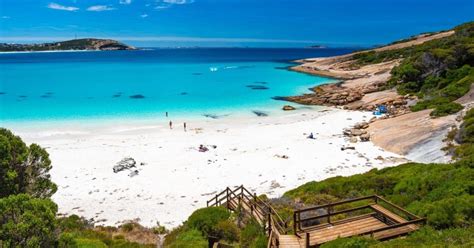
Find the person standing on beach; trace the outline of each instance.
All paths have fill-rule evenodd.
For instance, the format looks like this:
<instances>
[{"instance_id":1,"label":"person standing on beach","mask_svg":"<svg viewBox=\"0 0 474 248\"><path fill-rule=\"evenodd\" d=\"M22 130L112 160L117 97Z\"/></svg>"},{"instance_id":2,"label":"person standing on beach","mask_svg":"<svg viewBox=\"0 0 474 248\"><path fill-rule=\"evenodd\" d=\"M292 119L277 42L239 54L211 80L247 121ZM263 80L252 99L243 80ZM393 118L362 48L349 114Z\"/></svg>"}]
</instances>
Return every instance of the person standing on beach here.
<instances>
[{"instance_id":1,"label":"person standing on beach","mask_svg":"<svg viewBox=\"0 0 474 248\"><path fill-rule=\"evenodd\" d=\"M184 130L186 133L187 129L187 125L185 121L183 125L184 126Z\"/></svg>"},{"instance_id":2,"label":"person standing on beach","mask_svg":"<svg viewBox=\"0 0 474 248\"><path fill-rule=\"evenodd\" d=\"M172 129L172 121L170 121L169 124L170 129Z\"/></svg>"}]
</instances>

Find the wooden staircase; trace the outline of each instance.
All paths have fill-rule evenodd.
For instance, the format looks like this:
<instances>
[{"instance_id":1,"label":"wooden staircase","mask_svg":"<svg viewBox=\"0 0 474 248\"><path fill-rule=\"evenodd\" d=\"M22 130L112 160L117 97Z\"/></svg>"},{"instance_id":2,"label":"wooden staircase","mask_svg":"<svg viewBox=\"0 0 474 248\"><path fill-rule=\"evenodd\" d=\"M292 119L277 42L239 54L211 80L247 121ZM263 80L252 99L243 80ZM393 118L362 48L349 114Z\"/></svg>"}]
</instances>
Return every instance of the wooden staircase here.
<instances>
[{"instance_id":1,"label":"wooden staircase","mask_svg":"<svg viewBox=\"0 0 474 248\"><path fill-rule=\"evenodd\" d=\"M252 193L242 185L234 189L227 188L206 202L208 207L217 206L223 206L232 211L240 210L245 214L249 215L255 218L264 229L269 238L268 247L301 247L289 245L293 243L298 239L295 235L287 235L289 231L287 223L281 217L267 202L257 196L256 193Z\"/></svg>"},{"instance_id":2,"label":"wooden staircase","mask_svg":"<svg viewBox=\"0 0 474 248\"><path fill-rule=\"evenodd\" d=\"M269 203L248 190L243 185L232 189L228 187L207 202L207 207L218 206L223 206L232 211L239 211L256 219L263 228L269 238L268 248L278 247L287 248L301 248L318 247L322 244L341 237L364 236L369 236L375 239L384 240L405 235L418 229L420 225L424 223L425 219L419 217L377 195L357 198L293 211L292 229L288 227L291 220L284 221L281 217ZM405 218L399 216L404 214Z\"/></svg>"}]
</instances>

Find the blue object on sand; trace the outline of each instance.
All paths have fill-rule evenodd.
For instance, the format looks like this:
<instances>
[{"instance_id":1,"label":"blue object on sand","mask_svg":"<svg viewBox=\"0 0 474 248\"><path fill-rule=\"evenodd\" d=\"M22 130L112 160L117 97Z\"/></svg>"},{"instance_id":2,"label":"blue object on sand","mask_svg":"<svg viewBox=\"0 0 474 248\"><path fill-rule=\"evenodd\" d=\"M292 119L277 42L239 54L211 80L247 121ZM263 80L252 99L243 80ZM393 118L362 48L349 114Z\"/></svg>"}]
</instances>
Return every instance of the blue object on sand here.
<instances>
[{"instance_id":1,"label":"blue object on sand","mask_svg":"<svg viewBox=\"0 0 474 248\"><path fill-rule=\"evenodd\" d=\"M387 113L387 109L385 105L380 105L379 107L378 105L378 110L381 114L386 113Z\"/></svg>"}]
</instances>

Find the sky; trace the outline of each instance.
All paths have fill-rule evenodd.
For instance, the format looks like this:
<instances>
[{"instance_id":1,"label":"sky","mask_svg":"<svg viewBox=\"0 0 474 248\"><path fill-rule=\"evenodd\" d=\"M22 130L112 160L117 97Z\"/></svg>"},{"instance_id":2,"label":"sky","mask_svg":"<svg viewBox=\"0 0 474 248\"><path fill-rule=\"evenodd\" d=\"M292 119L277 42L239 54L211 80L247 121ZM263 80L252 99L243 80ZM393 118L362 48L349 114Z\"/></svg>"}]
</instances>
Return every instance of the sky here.
<instances>
[{"instance_id":1,"label":"sky","mask_svg":"<svg viewBox=\"0 0 474 248\"><path fill-rule=\"evenodd\" d=\"M230 46L273 47L305 47L310 45L345 46L370 46L383 44L424 32L445 30L465 22L474 21L474 0L0 0L0 42L19 43L28 43L52 41L91 37L116 39L131 45L146 47L205 46L225 47Z\"/></svg>"}]
</instances>

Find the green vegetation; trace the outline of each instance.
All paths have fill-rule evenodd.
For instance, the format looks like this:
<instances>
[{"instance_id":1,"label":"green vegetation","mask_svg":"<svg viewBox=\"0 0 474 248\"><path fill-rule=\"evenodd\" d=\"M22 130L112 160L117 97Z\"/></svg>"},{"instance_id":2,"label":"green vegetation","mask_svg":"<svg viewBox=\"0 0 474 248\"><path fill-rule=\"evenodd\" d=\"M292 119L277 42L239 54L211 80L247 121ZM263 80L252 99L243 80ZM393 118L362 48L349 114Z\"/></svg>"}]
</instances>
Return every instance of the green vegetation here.
<instances>
[{"instance_id":1,"label":"green vegetation","mask_svg":"<svg viewBox=\"0 0 474 248\"><path fill-rule=\"evenodd\" d=\"M267 238L261 226L253 219L241 216L237 213L231 213L226 209L222 207L209 207L196 210L183 225L171 231L167 236L165 242L165 247L207 247L209 243L217 242L238 247L259 248L263 248L267 246Z\"/></svg>"},{"instance_id":2,"label":"green vegetation","mask_svg":"<svg viewBox=\"0 0 474 248\"><path fill-rule=\"evenodd\" d=\"M55 218L57 210L57 206L49 199L37 199L25 194L11 195L0 199L0 238L3 242L4 247L51 247L55 241Z\"/></svg>"},{"instance_id":3,"label":"green vegetation","mask_svg":"<svg viewBox=\"0 0 474 248\"><path fill-rule=\"evenodd\" d=\"M389 241L381 242L366 238L359 238L361 237L339 239L329 242L321 246L321 248L364 248L368 247L375 248L384 248L417 247L462 247L469 248L474 246L474 228L471 227L467 228L457 228L440 230L436 230L428 226L421 229L413 233L402 239L394 239Z\"/></svg>"},{"instance_id":4,"label":"green vegetation","mask_svg":"<svg viewBox=\"0 0 474 248\"><path fill-rule=\"evenodd\" d=\"M95 248L106 247L139 248L155 247L155 245L144 245L127 241L124 236L116 235L120 231L113 228L95 228L85 220L75 215L65 218L57 219L57 205L49 198L56 190L56 186L50 179L51 162L48 153L42 148L35 144L28 146L17 136L5 129L0 128L0 246L5 247L57 247L72 248L76 247ZM132 230L137 227L132 226Z\"/></svg>"},{"instance_id":5,"label":"green vegetation","mask_svg":"<svg viewBox=\"0 0 474 248\"><path fill-rule=\"evenodd\" d=\"M25 193L34 197L47 198L56 192L57 186L50 180L49 171L51 168L51 162L48 154L44 149L34 143L28 147L24 143L20 138L9 131L5 129L0 129L0 197L6 197L13 194L18 194Z\"/></svg>"},{"instance_id":6,"label":"green vegetation","mask_svg":"<svg viewBox=\"0 0 474 248\"><path fill-rule=\"evenodd\" d=\"M340 239L327 243L322 247L430 247L435 246L472 247L474 240L474 152L474 109L470 109L466 114L463 122L457 134L450 134L461 144L454 148L458 160L451 164L431 164L409 163L379 170L375 169L362 174L345 177L334 177L318 182L310 182L288 192L284 196L310 205L327 203L339 200L374 194L378 194L416 214L427 218L427 226L403 239L399 239L383 242L358 237L352 238Z\"/></svg>"},{"instance_id":7,"label":"green vegetation","mask_svg":"<svg viewBox=\"0 0 474 248\"><path fill-rule=\"evenodd\" d=\"M379 63L396 59L402 59L401 64L392 70L392 78L390 79L388 87L396 87L399 93L403 95L409 94L418 96L421 100L415 105L411 107L412 111L418 111L426 109L434 109L430 115L437 117L456 113L463 108L461 105L453 102L467 93L474 80L474 22L470 22L456 27L454 35L440 39L434 40L418 45L406 48L376 52L372 51L359 53L353 56L359 65L365 65L375 63Z\"/></svg>"}]
</instances>

